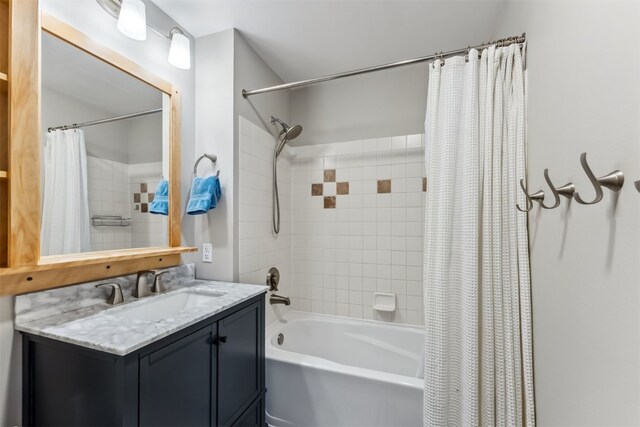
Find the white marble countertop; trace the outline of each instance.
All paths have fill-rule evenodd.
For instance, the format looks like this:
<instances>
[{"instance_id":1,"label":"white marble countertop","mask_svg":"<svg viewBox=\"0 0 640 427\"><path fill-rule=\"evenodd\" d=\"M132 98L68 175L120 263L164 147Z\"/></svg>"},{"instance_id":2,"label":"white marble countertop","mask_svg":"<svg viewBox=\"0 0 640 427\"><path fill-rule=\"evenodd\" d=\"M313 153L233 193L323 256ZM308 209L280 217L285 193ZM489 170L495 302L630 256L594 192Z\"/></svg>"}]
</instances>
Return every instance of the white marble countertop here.
<instances>
[{"instance_id":1,"label":"white marble countertop","mask_svg":"<svg viewBox=\"0 0 640 427\"><path fill-rule=\"evenodd\" d=\"M177 289L163 294L130 301L114 306L102 303L26 322L19 322L16 318L15 329L21 331L118 355L126 355L149 344L262 293L266 292L266 286L210 281L194 280ZM159 320L150 321L121 317L116 314L124 308L130 310L133 306L159 300L181 292L191 291L205 293L224 293L224 295L213 298L209 304L187 308L172 316L170 315Z\"/></svg>"}]
</instances>

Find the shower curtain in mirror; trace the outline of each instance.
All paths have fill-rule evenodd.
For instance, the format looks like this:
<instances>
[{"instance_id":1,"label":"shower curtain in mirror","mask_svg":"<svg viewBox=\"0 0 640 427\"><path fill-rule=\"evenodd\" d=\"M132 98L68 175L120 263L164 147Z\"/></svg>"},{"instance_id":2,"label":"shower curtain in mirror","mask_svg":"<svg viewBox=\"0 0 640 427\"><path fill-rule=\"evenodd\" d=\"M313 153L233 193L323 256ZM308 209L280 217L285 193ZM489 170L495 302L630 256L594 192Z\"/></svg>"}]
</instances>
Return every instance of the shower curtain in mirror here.
<instances>
[{"instance_id":1,"label":"shower curtain in mirror","mask_svg":"<svg viewBox=\"0 0 640 427\"><path fill-rule=\"evenodd\" d=\"M87 180L87 166L84 134L83 130L59 130L46 133L44 148L44 191L43 210L41 230L41 255L50 255L83 252L90 250L90 231L88 197Z\"/></svg>"},{"instance_id":2,"label":"shower curtain in mirror","mask_svg":"<svg viewBox=\"0 0 640 427\"><path fill-rule=\"evenodd\" d=\"M439 61L430 67L426 121L426 147L425 151L428 185L426 200L424 257L425 362L424 426L531 426L535 424L533 378L531 311L527 223L527 215L516 210L516 203L525 204L517 182L525 176L526 141L525 88L523 58L520 47L516 44L506 47L484 49L479 60L477 51L471 50L466 61L462 56Z\"/></svg>"}]
</instances>

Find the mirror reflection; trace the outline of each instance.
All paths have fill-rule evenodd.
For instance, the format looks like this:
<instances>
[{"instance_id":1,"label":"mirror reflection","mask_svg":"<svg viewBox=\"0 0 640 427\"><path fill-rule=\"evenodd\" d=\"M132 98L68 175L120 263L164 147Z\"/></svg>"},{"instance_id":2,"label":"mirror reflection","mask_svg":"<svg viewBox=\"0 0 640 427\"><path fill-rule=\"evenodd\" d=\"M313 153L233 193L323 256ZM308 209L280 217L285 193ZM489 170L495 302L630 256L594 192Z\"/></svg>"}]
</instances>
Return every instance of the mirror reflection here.
<instances>
[{"instance_id":1,"label":"mirror reflection","mask_svg":"<svg viewBox=\"0 0 640 427\"><path fill-rule=\"evenodd\" d=\"M167 111L168 95L52 35L42 32L42 150L41 181L42 197L41 256L141 247L166 246L168 241L168 210L167 187L163 177L168 176L168 143L168 124L163 111Z\"/></svg>"}]
</instances>

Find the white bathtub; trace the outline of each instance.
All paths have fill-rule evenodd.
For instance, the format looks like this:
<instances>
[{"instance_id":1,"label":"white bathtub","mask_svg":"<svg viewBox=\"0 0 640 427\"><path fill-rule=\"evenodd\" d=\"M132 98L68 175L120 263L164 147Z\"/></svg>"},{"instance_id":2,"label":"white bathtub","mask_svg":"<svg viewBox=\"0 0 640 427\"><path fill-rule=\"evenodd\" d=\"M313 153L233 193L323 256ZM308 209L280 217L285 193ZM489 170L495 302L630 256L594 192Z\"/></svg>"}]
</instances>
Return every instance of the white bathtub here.
<instances>
[{"instance_id":1,"label":"white bathtub","mask_svg":"<svg viewBox=\"0 0 640 427\"><path fill-rule=\"evenodd\" d=\"M421 354L424 333L422 328L394 325L379 322L297 312L289 312L282 321L276 321L267 328L266 359L266 407L268 424L275 427L305 426L334 427L360 426L379 427L422 426L422 407L423 385L422 375ZM281 346L277 341L280 333L285 337Z\"/></svg>"}]
</instances>

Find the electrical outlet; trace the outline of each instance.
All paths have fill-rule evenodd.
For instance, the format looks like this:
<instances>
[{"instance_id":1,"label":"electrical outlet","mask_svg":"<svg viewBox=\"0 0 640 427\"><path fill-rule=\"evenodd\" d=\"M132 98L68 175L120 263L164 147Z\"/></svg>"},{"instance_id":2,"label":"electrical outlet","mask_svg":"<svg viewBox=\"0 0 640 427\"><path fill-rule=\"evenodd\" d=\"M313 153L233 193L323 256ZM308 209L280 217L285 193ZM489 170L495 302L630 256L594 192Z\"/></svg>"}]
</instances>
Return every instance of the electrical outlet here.
<instances>
[{"instance_id":1,"label":"electrical outlet","mask_svg":"<svg viewBox=\"0 0 640 427\"><path fill-rule=\"evenodd\" d=\"M212 243L203 243L202 256L202 261L206 263L211 263L212 261L212 256L213 248Z\"/></svg>"}]
</instances>

